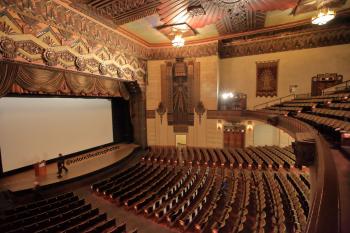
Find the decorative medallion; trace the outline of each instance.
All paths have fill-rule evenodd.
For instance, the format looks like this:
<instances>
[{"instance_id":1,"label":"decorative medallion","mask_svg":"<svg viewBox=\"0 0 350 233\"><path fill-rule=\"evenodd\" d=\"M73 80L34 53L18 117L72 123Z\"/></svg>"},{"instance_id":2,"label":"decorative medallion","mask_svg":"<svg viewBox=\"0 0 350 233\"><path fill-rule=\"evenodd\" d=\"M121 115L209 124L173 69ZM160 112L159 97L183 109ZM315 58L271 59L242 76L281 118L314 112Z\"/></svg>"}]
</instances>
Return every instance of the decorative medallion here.
<instances>
[{"instance_id":1,"label":"decorative medallion","mask_svg":"<svg viewBox=\"0 0 350 233\"><path fill-rule=\"evenodd\" d=\"M236 0L214 0L213 3L215 5L217 5L221 7L227 8L231 8L235 6L237 6L235 5L241 2L245 3L248 1Z\"/></svg>"},{"instance_id":2,"label":"decorative medallion","mask_svg":"<svg viewBox=\"0 0 350 233\"><path fill-rule=\"evenodd\" d=\"M75 65L77 69L77 70L82 71L84 71L86 68L86 61L81 57L76 57L75 61Z\"/></svg>"},{"instance_id":3,"label":"decorative medallion","mask_svg":"<svg viewBox=\"0 0 350 233\"><path fill-rule=\"evenodd\" d=\"M166 112L166 108L162 102L160 102L157 109L156 108L156 112L160 115L161 124L162 124L162 120L163 116Z\"/></svg>"},{"instance_id":4,"label":"decorative medallion","mask_svg":"<svg viewBox=\"0 0 350 233\"><path fill-rule=\"evenodd\" d=\"M105 75L107 74L107 67L104 63L100 63L99 66L99 70L100 74Z\"/></svg>"},{"instance_id":5,"label":"decorative medallion","mask_svg":"<svg viewBox=\"0 0 350 233\"><path fill-rule=\"evenodd\" d=\"M42 55L42 56L45 62L48 66L53 66L57 65L58 59L58 54L54 51L49 49L45 49Z\"/></svg>"},{"instance_id":6,"label":"decorative medallion","mask_svg":"<svg viewBox=\"0 0 350 233\"><path fill-rule=\"evenodd\" d=\"M6 37L2 37L0 43L0 51L3 55L4 57L8 58L12 58L16 57L17 47L15 41L11 39Z\"/></svg>"},{"instance_id":7,"label":"decorative medallion","mask_svg":"<svg viewBox=\"0 0 350 233\"><path fill-rule=\"evenodd\" d=\"M201 102L203 101L199 101L195 108L195 112L198 114L199 118L199 124L201 124L201 118L206 111L206 110L203 103Z\"/></svg>"}]
</instances>

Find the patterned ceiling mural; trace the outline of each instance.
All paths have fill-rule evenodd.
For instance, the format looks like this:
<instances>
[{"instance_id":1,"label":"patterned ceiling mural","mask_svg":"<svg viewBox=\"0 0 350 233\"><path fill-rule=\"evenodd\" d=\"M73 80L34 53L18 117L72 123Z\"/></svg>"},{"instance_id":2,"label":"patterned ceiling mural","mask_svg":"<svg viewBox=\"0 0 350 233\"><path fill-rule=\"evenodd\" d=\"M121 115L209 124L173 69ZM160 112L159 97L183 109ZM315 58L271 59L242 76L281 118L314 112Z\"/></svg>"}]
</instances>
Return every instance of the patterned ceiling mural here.
<instances>
[{"instance_id":1,"label":"patterned ceiling mural","mask_svg":"<svg viewBox=\"0 0 350 233\"><path fill-rule=\"evenodd\" d=\"M216 30L216 37L265 28L267 13L275 11L289 11L285 15L286 17L316 10L319 7L325 5L335 7L339 7L346 3L346 0L329 0L325 1L317 0L265 0L117 0L78 0L76 1L64 0L72 6L104 22L109 25L114 24L146 41L153 41L148 34L143 33L132 23L145 19L142 23L147 23L147 17L157 15L160 19L156 26L154 23L148 22L153 31L152 36L160 36L155 31L157 30L166 36L161 39L162 43L169 43L176 33L181 30L183 37L188 37L189 40L196 41L196 36L201 39L214 37L211 29L210 33L206 26L214 26ZM295 21L299 20L295 17Z\"/></svg>"},{"instance_id":2,"label":"patterned ceiling mural","mask_svg":"<svg viewBox=\"0 0 350 233\"><path fill-rule=\"evenodd\" d=\"M246 31L252 29L262 28L264 26L265 18L265 11L268 11L280 9L281 10L291 8L297 4L298 0L287 0L283 1L269 0L193 0L161 0L161 3L157 10L157 11L161 18L161 21L165 24L173 24L185 22L195 29L203 27L210 24L215 24L220 34L226 34L236 32ZM189 5L200 6L204 7L205 15L193 16L187 11Z\"/></svg>"}]
</instances>

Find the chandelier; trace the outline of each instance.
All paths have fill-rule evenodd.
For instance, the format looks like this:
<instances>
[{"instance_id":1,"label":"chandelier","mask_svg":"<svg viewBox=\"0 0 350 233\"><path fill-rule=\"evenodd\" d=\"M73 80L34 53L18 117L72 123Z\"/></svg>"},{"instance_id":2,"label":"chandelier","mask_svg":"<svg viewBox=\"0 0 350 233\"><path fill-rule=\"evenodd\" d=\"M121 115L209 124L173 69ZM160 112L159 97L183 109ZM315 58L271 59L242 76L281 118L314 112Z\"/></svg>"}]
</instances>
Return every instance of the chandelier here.
<instances>
[{"instance_id":1,"label":"chandelier","mask_svg":"<svg viewBox=\"0 0 350 233\"><path fill-rule=\"evenodd\" d=\"M319 10L317 16L316 16L312 18L312 24L320 25L324 25L335 18L335 14L336 14L334 10L331 10L327 8L323 8Z\"/></svg>"},{"instance_id":2,"label":"chandelier","mask_svg":"<svg viewBox=\"0 0 350 233\"><path fill-rule=\"evenodd\" d=\"M172 41L172 45L177 48L183 47L185 43L185 40L183 39L181 34L177 34Z\"/></svg>"}]
</instances>

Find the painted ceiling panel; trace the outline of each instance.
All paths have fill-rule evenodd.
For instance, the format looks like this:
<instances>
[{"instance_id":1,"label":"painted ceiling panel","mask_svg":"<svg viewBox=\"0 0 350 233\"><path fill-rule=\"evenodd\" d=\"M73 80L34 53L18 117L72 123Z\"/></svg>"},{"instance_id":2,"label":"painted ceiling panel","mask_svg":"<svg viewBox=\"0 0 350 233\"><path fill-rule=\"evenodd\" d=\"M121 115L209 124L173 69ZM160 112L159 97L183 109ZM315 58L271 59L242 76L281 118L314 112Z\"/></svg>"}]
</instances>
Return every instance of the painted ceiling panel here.
<instances>
[{"instance_id":1,"label":"painted ceiling panel","mask_svg":"<svg viewBox=\"0 0 350 233\"><path fill-rule=\"evenodd\" d=\"M283 1L277 0L192 0L161 0L160 6L156 9L161 19L164 24L188 23L194 29L200 28L215 23L220 34L226 34L234 32L240 32L263 27L265 19L265 11L285 9L296 7L298 0L287 0ZM205 15L195 16L191 16L187 9L190 6L201 6L205 11Z\"/></svg>"},{"instance_id":2,"label":"painted ceiling panel","mask_svg":"<svg viewBox=\"0 0 350 233\"><path fill-rule=\"evenodd\" d=\"M315 15L316 8L322 5L333 6L339 9L349 8L350 1L344 0L74 0L62 0L60 1L71 2L70 5L83 12L108 25L113 27L118 26L136 36L149 43L169 43L175 33L174 24L181 24L177 30L182 27L187 28L187 31L183 30L182 33L186 40L202 40L206 38L213 38L217 36L224 36L241 32L245 32L262 28L291 23L310 18ZM205 14L193 16L191 13L191 9L196 9L192 12L200 12Z\"/></svg>"}]
</instances>

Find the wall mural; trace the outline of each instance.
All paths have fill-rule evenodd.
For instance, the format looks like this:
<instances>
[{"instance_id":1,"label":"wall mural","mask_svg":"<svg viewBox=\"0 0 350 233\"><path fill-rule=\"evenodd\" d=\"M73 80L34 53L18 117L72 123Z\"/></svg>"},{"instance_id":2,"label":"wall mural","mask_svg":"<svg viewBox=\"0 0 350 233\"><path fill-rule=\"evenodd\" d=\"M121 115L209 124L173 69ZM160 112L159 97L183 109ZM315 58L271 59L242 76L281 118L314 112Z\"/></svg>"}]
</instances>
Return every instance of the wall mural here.
<instances>
[{"instance_id":1,"label":"wall mural","mask_svg":"<svg viewBox=\"0 0 350 233\"><path fill-rule=\"evenodd\" d=\"M272 97L277 96L278 78L278 66L279 60L275 60L277 61L272 61L256 62L257 69L257 73L256 96L259 97Z\"/></svg>"},{"instance_id":2,"label":"wall mural","mask_svg":"<svg viewBox=\"0 0 350 233\"><path fill-rule=\"evenodd\" d=\"M161 88L162 103L165 103L167 111L168 121L168 125L174 125L174 132L187 132L188 130L187 125L194 125L194 108L199 102L199 63L192 60L185 60L182 58L177 58L176 61L167 61L166 64L161 65Z\"/></svg>"}]
</instances>

